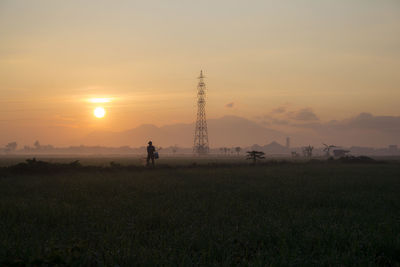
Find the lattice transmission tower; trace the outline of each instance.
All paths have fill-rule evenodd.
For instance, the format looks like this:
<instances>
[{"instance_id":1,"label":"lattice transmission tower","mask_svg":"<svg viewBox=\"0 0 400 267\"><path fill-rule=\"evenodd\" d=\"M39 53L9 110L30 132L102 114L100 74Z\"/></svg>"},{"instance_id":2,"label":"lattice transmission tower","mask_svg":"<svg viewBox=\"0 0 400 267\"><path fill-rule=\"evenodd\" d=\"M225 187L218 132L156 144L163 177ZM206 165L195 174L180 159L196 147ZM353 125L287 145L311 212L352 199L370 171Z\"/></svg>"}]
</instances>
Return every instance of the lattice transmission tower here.
<instances>
[{"instance_id":1,"label":"lattice transmission tower","mask_svg":"<svg viewBox=\"0 0 400 267\"><path fill-rule=\"evenodd\" d=\"M199 82L197 88L197 117L195 129L194 144L193 150L195 154L202 155L207 154L209 151L208 133L205 109L206 99L205 101L206 93L206 88L205 86L203 73L201 70L199 78L198 76Z\"/></svg>"}]
</instances>

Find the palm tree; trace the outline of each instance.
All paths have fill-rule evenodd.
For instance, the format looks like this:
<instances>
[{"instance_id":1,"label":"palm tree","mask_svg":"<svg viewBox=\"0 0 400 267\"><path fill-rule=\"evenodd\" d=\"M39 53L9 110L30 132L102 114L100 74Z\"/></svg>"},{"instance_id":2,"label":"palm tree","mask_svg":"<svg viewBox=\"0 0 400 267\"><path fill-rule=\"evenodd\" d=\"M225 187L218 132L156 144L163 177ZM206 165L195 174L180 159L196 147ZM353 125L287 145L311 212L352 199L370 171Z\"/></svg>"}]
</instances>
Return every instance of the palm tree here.
<instances>
[{"instance_id":1,"label":"palm tree","mask_svg":"<svg viewBox=\"0 0 400 267\"><path fill-rule=\"evenodd\" d=\"M303 147L302 149L304 157L311 158L312 156L312 152L314 148L314 147L310 145L306 147Z\"/></svg>"},{"instance_id":2,"label":"palm tree","mask_svg":"<svg viewBox=\"0 0 400 267\"><path fill-rule=\"evenodd\" d=\"M258 160L265 159L265 153L261 151L256 151L255 150L246 152L247 154L247 158L245 159L250 160L252 160L254 165L257 161Z\"/></svg>"},{"instance_id":3,"label":"palm tree","mask_svg":"<svg viewBox=\"0 0 400 267\"><path fill-rule=\"evenodd\" d=\"M235 150L238 155L239 155L240 151L241 151L241 147L237 146L239 147L235 147Z\"/></svg>"},{"instance_id":4,"label":"palm tree","mask_svg":"<svg viewBox=\"0 0 400 267\"><path fill-rule=\"evenodd\" d=\"M37 139L34 144L34 146L36 149L40 149L41 145L39 141Z\"/></svg>"},{"instance_id":5,"label":"palm tree","mask_svg":"<svg viewBox=\"0 0 400 267\"><path fill-rule=\"evenodd\" d=\"M227 151L228 153L230 149L226 147L221 147L219 150L226 155L227 153Z\"/></svg>"},{"instance_id":6,"label":"palm tree","mask_svg":"<svg viewBox=\"0 0 400 267\"><path fill-rule=\"evenodd\" d=\"M6 153L7 152L11 152L15 151L17 147L17 143L15 142L11 142L7 144L5 148Z\"/></svg>"}]
</instances>

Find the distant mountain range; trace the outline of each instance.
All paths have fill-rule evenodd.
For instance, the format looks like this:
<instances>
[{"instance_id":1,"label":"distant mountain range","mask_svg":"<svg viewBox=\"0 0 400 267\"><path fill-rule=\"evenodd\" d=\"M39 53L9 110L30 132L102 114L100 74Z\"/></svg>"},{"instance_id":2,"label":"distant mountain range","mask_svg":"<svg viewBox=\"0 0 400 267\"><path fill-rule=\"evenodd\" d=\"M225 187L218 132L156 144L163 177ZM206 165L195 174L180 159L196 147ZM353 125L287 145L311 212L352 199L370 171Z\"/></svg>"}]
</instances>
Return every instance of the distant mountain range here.
<instances>
[{"instance_id":1,"label":"distant mountain range","mask_svg":"<svg viewBox=\"0 0 400 267\"><path fill-rule=\"evenodd\" d=\"M360 139L360 129L346 129L324 128L321 123L318 128L304 134L300 132L291 132L290 137L298 144L288 149L284 144L287 134L265 127L258 123L247 119L235 116L225 116L217 119L208 119L208 124L210 147L210 153L232 155L236 154L234 147L242 147L241 153L252 150L262 151L269 155L289 155L294 151L302 155L302 147L311 144L315 147L313 154L317 156L325 155L322 144L327 139L341 138L333 144L340 146L340 140L348 141L354 140L354 136ZM173 154L177 151L181 154L192 154L194 127L194 123L180 123L159 127L149 124L141 125L135 128L120 132L100 131L93 132L85 137L74 141L74 146L63 147L48 145L43 145L31 147L27 146L16 151L14 153L49 154L140 154L145 153L145 147L150 139L156 147L162 147L162 153ZM400 155L400 149L395 145L377 148L351 145L344 145L340 147L349 150L352 155ZM365 137L374 137L374 133L366 132ZM5 149L0 148L0 153L8 153ZM378 134L385 134L386 132L378 132ZM175 144L179 149L174 148ZM323 129L325 131L317 131Z\"/></svg>"},{"instance_id":2,"label":"distant mountain range","mask_svg":"<svg viewBox=\"0 0 400 267\"><path fill-rule=\"evenodd\" d=\"M194 127L193 123L186 124L181 123L159 127L149 124L142 125L132 129L120 132L97 131L90 134L81 140L82 144L89 145L114 146L129 146L136 147L146 145L149 140L152 140L156 146L167 146L176 145L184 147L190 147L193 145ZM209 141L211 147L232 146L248 146L254 144L264 144L269 143L274 140L283 140L286 135L278 131L267 128L257 123L241 117L233 116L225 116L217 119L210 119L207 121L208 125Z\"/></svg>"}]
</instances>

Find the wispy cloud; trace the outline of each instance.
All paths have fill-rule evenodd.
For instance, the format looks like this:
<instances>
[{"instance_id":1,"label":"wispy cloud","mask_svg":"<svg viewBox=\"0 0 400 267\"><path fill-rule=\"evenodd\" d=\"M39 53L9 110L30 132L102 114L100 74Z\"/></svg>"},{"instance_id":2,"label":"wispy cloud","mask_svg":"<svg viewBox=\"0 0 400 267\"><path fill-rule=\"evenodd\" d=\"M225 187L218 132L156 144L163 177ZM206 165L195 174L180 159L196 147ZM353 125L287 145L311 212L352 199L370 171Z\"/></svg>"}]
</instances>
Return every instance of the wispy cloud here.
<instances>
[{"instance_id":1,"label":"wispy cloud","mask_svg":"<svg viewBox=\"0 0 400 267\"><path fill-rule=\"evenodd\" d=\"M299 108L294 108L287 105L284 105L274 108L269 112L262 116L259 116L258 119L261 120L264 125L268 124L271 125L290 125L296 123L304 123L315 122L319 121L319 117L316 114L312 109L307 107Z\"/></svg>"},{"instance_id":2,"label":"wispy cloud","mask_svg":"<svg viewBox=\"0 0 400 267\"><path fill-rule=\"evenodd\" d=\"M308 128L313 129L318 131L337 130L371 130L379 132L393 133L400 134L400 116L375 116L369 113L361 113L355 117L347 119L341 120L335 120L327 122L318 122L303 124L293 124L293 126L304 128Z\"/></svg>"},{"instance_id":3,"label":"wispy cloud","mask_svg":"<svg viewBox=\"0 0 400 267\"><path fill-rule=\"evenodd\" d=\"M281 114L286 112L287 108L283 106L279 106L281 107L274 108L271 112L273 114Z\"/></svg>"},{"instance_id":4,"label":"wispy cloud","mask_svg":"<svg viewBox=\"0 0 400 267\"><path fill-rule=\"evenodd\" d=\"M298 121L318 121L319 119L318 117L311 108L304 108L297 111L287 113L288 118Z\"/></svg>"}]
</instances>

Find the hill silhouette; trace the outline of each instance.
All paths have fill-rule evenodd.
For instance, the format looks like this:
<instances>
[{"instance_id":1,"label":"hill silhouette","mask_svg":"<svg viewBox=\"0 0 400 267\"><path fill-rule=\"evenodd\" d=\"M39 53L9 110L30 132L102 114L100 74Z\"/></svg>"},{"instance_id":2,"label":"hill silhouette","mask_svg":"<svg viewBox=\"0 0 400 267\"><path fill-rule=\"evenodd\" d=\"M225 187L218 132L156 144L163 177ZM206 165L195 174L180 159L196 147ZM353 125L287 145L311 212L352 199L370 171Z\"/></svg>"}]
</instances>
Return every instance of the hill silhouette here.
<instances>
[{"instance_id":1,"label":"hill silhouette","mask_svg":"<svg viewBox=\"0 0 400 267\"><path fill-rule=\"evenodd\" d=\"M123 145L136 146L142 146L146 144L148 140L153 140L156 145L166 146L175 145L190 147L193 145L194 123L179 123L158 127L151 124L147 124L141 125L135 128L120 132L99 131L93 132L81 140L84 145L90 145L125 146ZM247 146L251 144L258 143L264 144L271 140L282 139L285 135L278 131L267 128L255 122L236 116L225 116L220 118L208 120L208 128L210 139L210 145L214 147L223 146Z\"/></svg>"},{"instance_id":2,"label":"hill silhouette","mask_svg":"<svg viewBox=\"0 0 400 267\"><path fill-rule=\"evenodd\" d=\"M290 153L290 149L280 144L275 141L272 142L262 147L262 151L263 151L269 154L275 154L286 153Z\"/></svg>"}]
</instances>

